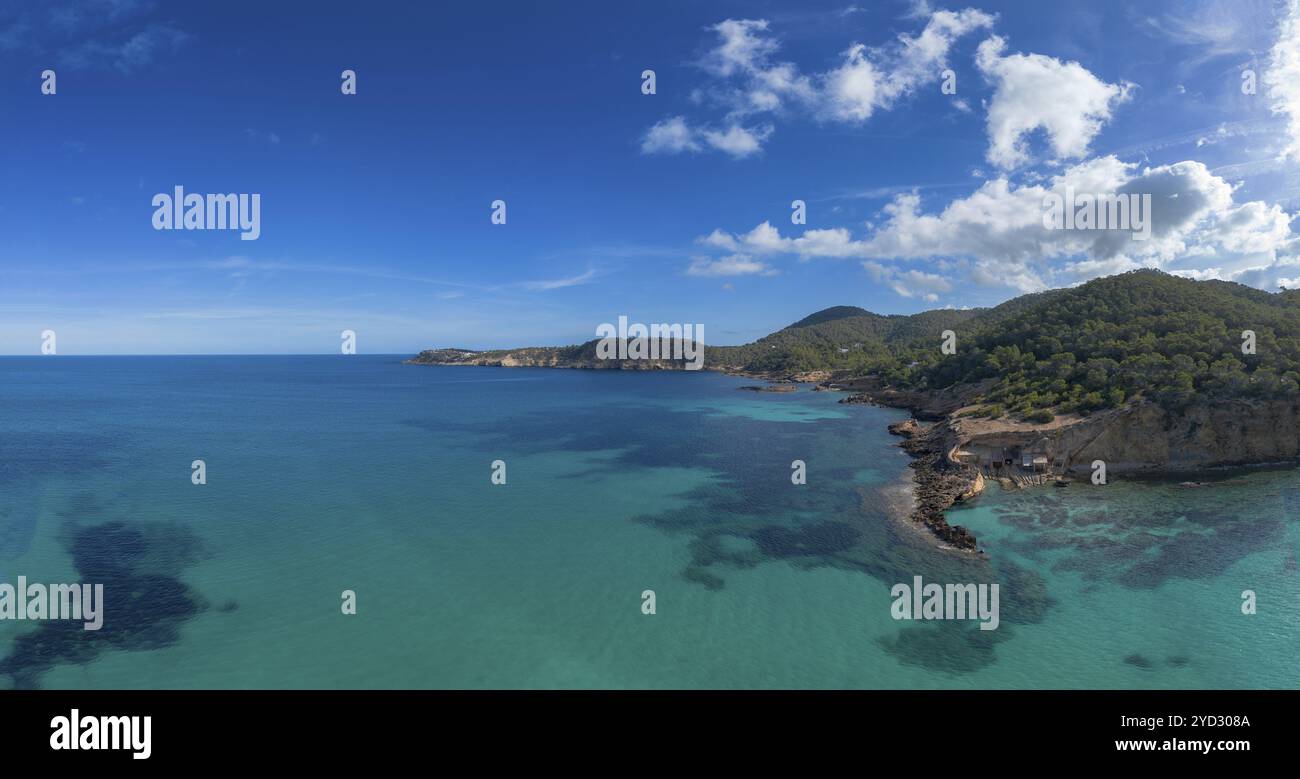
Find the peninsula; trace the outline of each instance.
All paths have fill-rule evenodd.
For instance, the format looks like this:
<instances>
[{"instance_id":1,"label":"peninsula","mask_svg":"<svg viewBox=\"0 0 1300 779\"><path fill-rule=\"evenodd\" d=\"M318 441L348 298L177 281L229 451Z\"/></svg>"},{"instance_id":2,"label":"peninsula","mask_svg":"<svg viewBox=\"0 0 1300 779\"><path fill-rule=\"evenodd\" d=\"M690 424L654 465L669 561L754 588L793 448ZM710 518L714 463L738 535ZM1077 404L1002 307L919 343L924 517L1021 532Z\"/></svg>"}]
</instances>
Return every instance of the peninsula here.
<instances>
[{"instance_id":1,"label":"peninsula","mask_svg":"<svg viewBox=\"0 0 1300 779\"><path fill-rule=\"evenodd\" d=\"M991 479L1010 487L1065 483L1070 477L1094 472L1100 462L1109 476L1137 471L1191 473L1217 467L1294 462L1300 454L1300 289L1271 293L1226 281L1194 281L1150 269L1097 279L1080 286L1020 296L993 308L928 311L912 315L881 316L850 305L825 309L747 345L705 347L705 368L785 383L802 382L851 393L842 403L868 403L908 409L914 418L891 428L914 459L917 504L913 516L954 549L975 550L977 539L964 528L948 525L943 512L955 502L974 499ZM484 351L445 349L423 351L408 363L592 369L681 369L681 360L599 360L593 341L581 345Z\"/></svg>"}]
</instances>

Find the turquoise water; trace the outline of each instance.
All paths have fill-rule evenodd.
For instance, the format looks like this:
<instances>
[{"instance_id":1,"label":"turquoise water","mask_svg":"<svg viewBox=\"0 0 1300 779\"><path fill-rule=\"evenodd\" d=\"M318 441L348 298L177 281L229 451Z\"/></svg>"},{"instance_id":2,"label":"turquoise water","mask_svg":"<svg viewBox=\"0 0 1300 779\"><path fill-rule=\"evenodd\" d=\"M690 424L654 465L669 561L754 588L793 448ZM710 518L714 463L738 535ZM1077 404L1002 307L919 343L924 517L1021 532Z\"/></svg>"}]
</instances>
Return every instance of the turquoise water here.
<instances>
[{"instance_id":1,"label":"turquoise water","mask_svg":"<svg viewBox=\"0 0 1300 779\"><path fill-rule=\"evenodd\" d=\"M910 471L885 426L903 412L837 404L837 393L740 393L744 380L719 375L403 366L397 356L5 358L0 366L0 581L103 582L108 589L104 630L92 634L59 622L0 622L0 688L877 687L1299 687L1300 589L1294 562L1300 510L1300 477L1292 470L1238 474L1197 490L1149 481L989 494L952 516L979 534L988 555L975 558L938 550L927 536L892 519L886 506ZM1000 582L1000 628L981 632L970 622L908 622L892 620L890 587L918 575L935 582ZM1258 614L1241 615L1243 589L1258 592ZM207 485L191 485L190 462L206 461ZM807 462L807 485L790 484L794 459ZM493 460L506 461L507 484L490 483ZM342 591L356 592L357 614L341 613ZM641 593L655 591L657 614L643 615Z\"/></svg>"}]
</instances>

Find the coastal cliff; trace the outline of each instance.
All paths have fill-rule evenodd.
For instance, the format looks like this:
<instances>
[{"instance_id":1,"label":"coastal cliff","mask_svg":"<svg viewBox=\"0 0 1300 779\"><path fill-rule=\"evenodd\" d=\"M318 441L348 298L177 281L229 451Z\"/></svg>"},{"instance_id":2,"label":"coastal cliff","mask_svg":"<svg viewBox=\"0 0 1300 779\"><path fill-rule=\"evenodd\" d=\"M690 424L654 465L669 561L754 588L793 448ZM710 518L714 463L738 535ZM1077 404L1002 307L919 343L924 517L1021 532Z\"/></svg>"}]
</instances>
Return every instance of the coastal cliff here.
<instances>
[{"instance_id":1,"label":"coastal cliff","mask_svg":"<svg viewBox=\"0 0 1300 779\"><path fill-rule=\"evenodd\" d=\"M975 550L976 538L965 528L948 524L945 513L952 505L973 499L985 491L986 476L1002 470L1009 474L1024 464L999 460L996 469L990 460L1009 452L1031 452L1030 473L1036 473L1032 455L1043 460L1037 484L1054 483L1068 475L1090 475L1094 461L1104 462L1108 475L1140 472L1178 474L1225 467L1295 462L1300 456L1300 400L1229 400L1196 403L1174 412L1148 401L1084 417L1061 417L1046 425L966 418L957 410L924 429L914 418L890 426L890 432L904 437L901 447L913 456L916 503L911 519L928 527L941 541L957 549ZM906 406L926 398L885 394L875 396L857 395L845 401ZM1000 475L999 480L1011 486L1031 482ZM922 404L919 415L936 416L935 407Z\"/></svg>"},{"instance_id":2,"label":"coastal cliff","mask_svg":"<svg viewBox=\"0 0 1300 779\"><path fill-rule=\"evenodd\" d=\"M1110 472L1153 470L1176 472L1231 466L1294 461L1300 453L1300 402L1293 400L1224 400L1196 403L1176 413L1152 403L1142 403L1090 418L1062 431L1061 445L1070 455L1072 470L1086 469L1093 460L1105 461Z\"/></svg>"},{"instance_id":3,"label":"coastal cliff","mask_svg":"<svg viewBox=\"0 0 1300 779\"><path fill-rule=\"evenodd\" d=\"M602 359L597 356L595 348L596 341L580 345L561 347L529 347L516 349L477 351L453 348L424 350L404 363L414 365L562 368L585 370L686 370L686 363L681 359Z\"/></svg>"},{"instance_id":4,"label":"coastal cliff","mask_svg":"<svg viewBox=\"0 0 1300 779\"><path fill-rule=\"evenodd\" d=\"M1175 473L1223 467L1295 461L1300 454L1300 400L1220 400L1195 402L1176 411L1145 401L1085 416L1063 415L1047 425L963 417L959 411L937 424L946 430L947 457L980 465L982 453L1002 450L1029 452L1047 459L1047 467L1055 474L1087 473L1095 460L1104 462L1109 473L1153 471Z\"/></svg>"},{"instance_id":5,"label":"coastal cliff","mask_svg":"<svg viewBox=\"0 0 1300 779\"><path fill-rule=\"evenodd\" d=\"M532 347L480 351L458 348L447 348L423 350L403 363L410 365L558 368L582 370L691 370L690 363L683 358L632 359L602 358L596 355L597 340L578 345L558 347ZM704 350L705 360L700 369L780 383L813 383L820 389L827 389L826 383L834 376L830 370L749 370L740 365L717 359L728 347L710 347L699 345ZM790 391L786 389L762 388L766 391Z\"/></svg>"},{"instance_id":6,"label":"coastal cliff","mask_svg":"<svg viewBox=\"0 0 1300 779\"><path fill-rule=\"evenodd\" d=\"M918 519L954 548L975 549L975 539L963 528L949 526L942 513L956 501L974 499L991 479L1010 487L1059 484L1092 472L1095 461L1105 463L1107 475L1144 471L1174 473L1230 466L1295 462L1300 455L1300 289L1271 293L1230 282L1190 280L1148 269L1095 279L1076 287L1023 295L989 309L945 310L884 316L848 305L821 310L755 341L737 346L703 346L703 369L779 382L750 391L790 392L789 382L815 382L819 388L852 392L842 403L870 403L906 409L930 426L898 426L914 459ZM474 352L462 349L428 350L408 361L415 364L634 370L679 370L687 366L680 360L600 360L593 340L581 345Z\"/></svg>"}]
</instances>

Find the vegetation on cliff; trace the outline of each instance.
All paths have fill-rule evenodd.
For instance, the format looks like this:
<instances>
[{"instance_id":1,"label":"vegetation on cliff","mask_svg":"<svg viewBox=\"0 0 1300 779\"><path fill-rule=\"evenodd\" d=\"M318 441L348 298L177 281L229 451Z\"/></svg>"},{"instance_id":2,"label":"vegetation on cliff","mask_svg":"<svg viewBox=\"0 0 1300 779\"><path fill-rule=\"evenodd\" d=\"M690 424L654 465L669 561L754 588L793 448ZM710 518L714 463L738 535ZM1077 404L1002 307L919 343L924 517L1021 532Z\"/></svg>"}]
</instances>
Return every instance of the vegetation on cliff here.
<instances>
[{"instance_id":1,"label":"vegetation on cliff","mask_svg":"<svg viewBox=\"0 0 1300 779\"><path fill-rule=\"evenodd\" d=\"M1150 270L1097 279L1079 287L1023 296L994 308L961 312L930 311L910 317L877 317L859 309L829 309L746 347L718 351L722 360L735 354L744 370L825 368L879 376L883 383L901 388L937 390L992 380L980 396L982 415L1012 414L1033 422L1051 421L1053 413L1087 413L1143 397L1170 409L1183 408L1195 398L1274 398L1300 395L1300 291L1266 292L1226 281L1194 281ZM956 354L946 355L939 349L942 330L956 333ZM1243 333L1254 333L1254 354L1243 353Z\"/></svg>"},{"instance_id":2,"label":"vegetation on cliff","mask_svg":"<svg viewBox=\"0 0 1300 779\"><path fill-rule=\"evenodd\" d=\"M881 316L853 306L828 308L743 347L706 347L705 365L767 375L829 370L837 376L877 376L882 384L914 392L978 386L979 416L1011 415L1032 422L1050 422L1054 414L1115 408L1141 397L1175 411L1194 400L1219 397L1272 399L1300 395L1300 290L1271 293L1225 281L1193 281L1148 269L1094 280L1078 287L1025 295L989 309L937 310L911 315ZM464 353L447 350L422 353L415 362L540 365L576 367L641 367L595 364L595 340L578 346ZM944 355L939 347L943 330L956 333L956 353ZM1243 353L1243 333L1254 333L1254 354Z\"/></svg>"},{"instance_id":3,"label":"vegetation on cliff","mask_svg":"<svg viewBox=\"0 0 1300 779\"><path fill-rule=\"evenodd\" d=\"M989 416L1001 410L1035 421L1050 420L1052 411L1088 411L1119 406L1139 396L1172 410L1183 408L1194 399L1291 397L1300 394L1300 292L1269 293L1234 283L1215 281L1197 282L1153 271L1139 271L1092 281L1080 287L1043 294L1013 313L994 309L958 328L958 354L944 357L931 348L915 356L919 364L895 378L903 383L936 387L995 379L984 395ZM1243 353L1246 333L1253 333L1254 354Z\"/></svg>"}]
</instances>

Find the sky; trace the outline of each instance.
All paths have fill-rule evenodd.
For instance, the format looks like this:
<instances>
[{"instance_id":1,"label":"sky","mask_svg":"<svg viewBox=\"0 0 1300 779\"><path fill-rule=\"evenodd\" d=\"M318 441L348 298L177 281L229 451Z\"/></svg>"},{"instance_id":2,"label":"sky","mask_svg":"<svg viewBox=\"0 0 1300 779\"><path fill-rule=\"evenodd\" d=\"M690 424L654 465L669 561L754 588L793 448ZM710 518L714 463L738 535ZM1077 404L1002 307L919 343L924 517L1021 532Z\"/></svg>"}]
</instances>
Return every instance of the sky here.
<instances>
[{"instance_id":1,"label":"sky","mask_svg":"<svg viewBox=\"0 0 1300 779\"><path fill-rule=\"evenodd\" d=\"M993 305L1019 295L1143 267L1277 290L1300 282L1300 0L1186 0L1182 2L703 2L299 3L84 0L73 2L0 2L0 354L38 354L47 329L64 354L338 353L341 330L353 330L361 353L407 353L441 347L487 348L584 342L606 321L703 324L706 344L742 344L832 305L856 305L883 314ZM1151 234L1046 229L1043 198L1065 190L1152 195ZM238 230L155 230L154 196L179 187L188 193L257 194L261 235L242 241ZM344 70L355 72L356 94L342 93ZM505 224L492 222L496 200L505 201ZM795 200L805 203L805 224L793 221Z\"/></svg>"}]
</instances>

